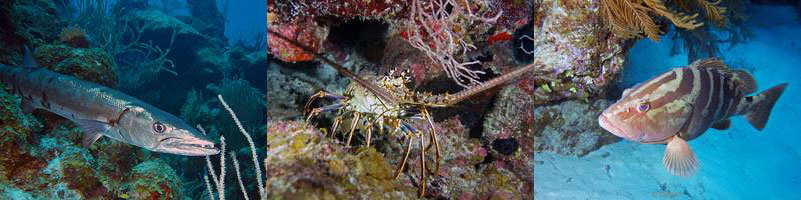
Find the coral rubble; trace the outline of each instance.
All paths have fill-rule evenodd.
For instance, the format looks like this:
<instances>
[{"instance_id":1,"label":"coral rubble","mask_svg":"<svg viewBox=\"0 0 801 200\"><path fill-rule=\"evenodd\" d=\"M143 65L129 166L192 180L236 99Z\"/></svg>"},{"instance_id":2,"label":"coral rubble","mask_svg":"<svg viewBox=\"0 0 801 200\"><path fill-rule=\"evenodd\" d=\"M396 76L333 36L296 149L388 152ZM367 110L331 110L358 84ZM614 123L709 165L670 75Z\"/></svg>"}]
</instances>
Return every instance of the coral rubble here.
<instances>
[{"instance_id":1,"label":"coral rubble","mask_svg":"<svg viewBox=\"0 0 801 200\"><path fill-rule=\"evenodd\" d=\"M413 199L416 195L416 189L410 185L402 184L395 184L393 167L385 160L383 155L372 148L348 149L342 144L324 137L322 133L313 128L297 122L277 121L269 124L268 135L269 147L267 156L264 161L267 180L266 189L268 196L273 198L304 199L337 199L357 197L367 199Z\"/></svg>"}]
</instances>

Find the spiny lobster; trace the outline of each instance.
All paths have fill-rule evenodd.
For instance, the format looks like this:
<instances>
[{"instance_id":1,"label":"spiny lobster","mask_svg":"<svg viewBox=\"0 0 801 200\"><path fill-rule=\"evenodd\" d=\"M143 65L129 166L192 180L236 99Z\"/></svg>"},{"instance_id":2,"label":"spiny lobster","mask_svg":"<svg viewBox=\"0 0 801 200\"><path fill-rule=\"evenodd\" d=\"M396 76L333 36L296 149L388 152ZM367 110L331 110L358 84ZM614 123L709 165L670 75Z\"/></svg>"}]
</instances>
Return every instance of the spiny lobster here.
<instances>
[{"instance_id":1,"label":"spiny lobster","mask_svg":"<svg viewBox=\"0 0 801 200\"><path fill-rule=\"evenodd\" d=\"M331 130L332 137L338 130L341 123L350 121L346 146L350 146L354 131L356 128L366 131L366 147L371 146L372 131L377 128L381 135L388 126L392 135L400 131L408 140L403 159L398 165L394 178L398 179L403 171L410 154L414 136L419 139L420 158L419 167L421 182L418 188L418 195L422 197L425 192L427 167L425 161L425 153L428 149L424 143L424 138L428 132L429 144L434 144L436 162L434 175L438 175L440 170L440 149L433 120L427 108L438 107L450 107L477 94L505 83L535 69L543 64L532 63L508 73L462 91L455 94L441 94L437 95L414 91L408 88L409 78L403 73L396 77L394 71L388 76L379 78L371 77L373 82L358 76L344 67L296 41L287 38L274 31L268 29L269 36L276 37L286 41L319 60L333 67L340 73L353 80L342 95L332 93L325 91L320 91L311 96L304 109L304 113L308 113L307 122L320 113L338 111L339 116L335 117ZM429 130L424 132L416 129L406 121L413 120L424 120L429 126ZM335 99L337 103L316 108L310 108L314 101L323 98Z\"/></svg>"}]
</instances>

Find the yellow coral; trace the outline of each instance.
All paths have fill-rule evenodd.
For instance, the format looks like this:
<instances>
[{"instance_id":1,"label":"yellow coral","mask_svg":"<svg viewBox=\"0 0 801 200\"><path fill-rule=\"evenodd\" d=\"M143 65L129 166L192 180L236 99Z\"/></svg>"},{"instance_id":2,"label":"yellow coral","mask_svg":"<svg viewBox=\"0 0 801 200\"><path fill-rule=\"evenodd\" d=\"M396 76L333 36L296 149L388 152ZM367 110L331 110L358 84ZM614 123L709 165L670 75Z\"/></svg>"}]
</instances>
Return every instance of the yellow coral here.
<instances>
[{"instance_id":1,"label":"yellow coral","mask_svg":"<svg viewBox=\"0 0 801 200\"><path fill-rule=\"evenodd\" d=\"M619 36L626 38L636 38L645 36L655 41L659 41L660 30L649 14L652 13L669 19L676 27L692 30L705 24L696 20L697 14L689 15L669 9L662 0L601 0L600 13L610 29ZM695 3L706 12L707 18L722 26L724 21L723 14L726 9L717 5L722 1L712 2L704 0L695 0ZM682 0L677 0L675 3L687 11L691 10L686 1Z\"/></svg>"}]
</instances>

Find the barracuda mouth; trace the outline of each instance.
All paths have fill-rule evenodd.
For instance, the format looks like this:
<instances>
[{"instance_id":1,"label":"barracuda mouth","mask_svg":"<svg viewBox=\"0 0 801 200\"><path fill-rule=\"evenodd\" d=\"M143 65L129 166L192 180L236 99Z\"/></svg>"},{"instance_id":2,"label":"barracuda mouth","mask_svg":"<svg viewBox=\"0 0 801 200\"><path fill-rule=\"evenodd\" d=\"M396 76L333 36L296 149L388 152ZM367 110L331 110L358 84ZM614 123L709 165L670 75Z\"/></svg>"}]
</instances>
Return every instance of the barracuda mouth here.
<instances>
[{"instance_id":1,"label":"barracuda mouth","mask_svg":"<svg viewBox=\"0 0 801 200\"><path fill-rule=\"evenodd\" d=\"M206 140L193 138L191 139L172 137L168 138L161 139L162 145L163 143L161 151L168 153L191 156L198 156L213 155L217 154L221 151L216 148L214 143Z\"/></svg>"}]
</instances>

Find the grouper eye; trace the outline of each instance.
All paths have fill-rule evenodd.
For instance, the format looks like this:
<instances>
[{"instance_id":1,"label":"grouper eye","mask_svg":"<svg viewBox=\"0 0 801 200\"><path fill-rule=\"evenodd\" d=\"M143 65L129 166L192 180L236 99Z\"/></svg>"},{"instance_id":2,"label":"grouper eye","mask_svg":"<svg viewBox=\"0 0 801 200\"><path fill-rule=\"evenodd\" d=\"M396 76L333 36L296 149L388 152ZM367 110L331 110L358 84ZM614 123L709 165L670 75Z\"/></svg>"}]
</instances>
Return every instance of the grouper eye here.
<instances>
[{"instance_id":1,"label":"grouper eye","mask_svg":"<svg viewBox=\"0 0 801 200\"><path fill-rule=\"evenodd\" d=\"M646 101L642 101L642 103L641 101L637 107L638 111L643 112L645 112L649 110L650 106L650 104Z\"/></svg>"},{"instance_id":2,"label":"grouper eye","mask_svg":"<svg viewBox=\"0 0 801 200\"><path fill-rule=\"evenodd\" d=\"M163 133L166 129L165 125L159 122L155 122L152 126L153 130L158 133Z\"/></svg>"}]
</instances>

